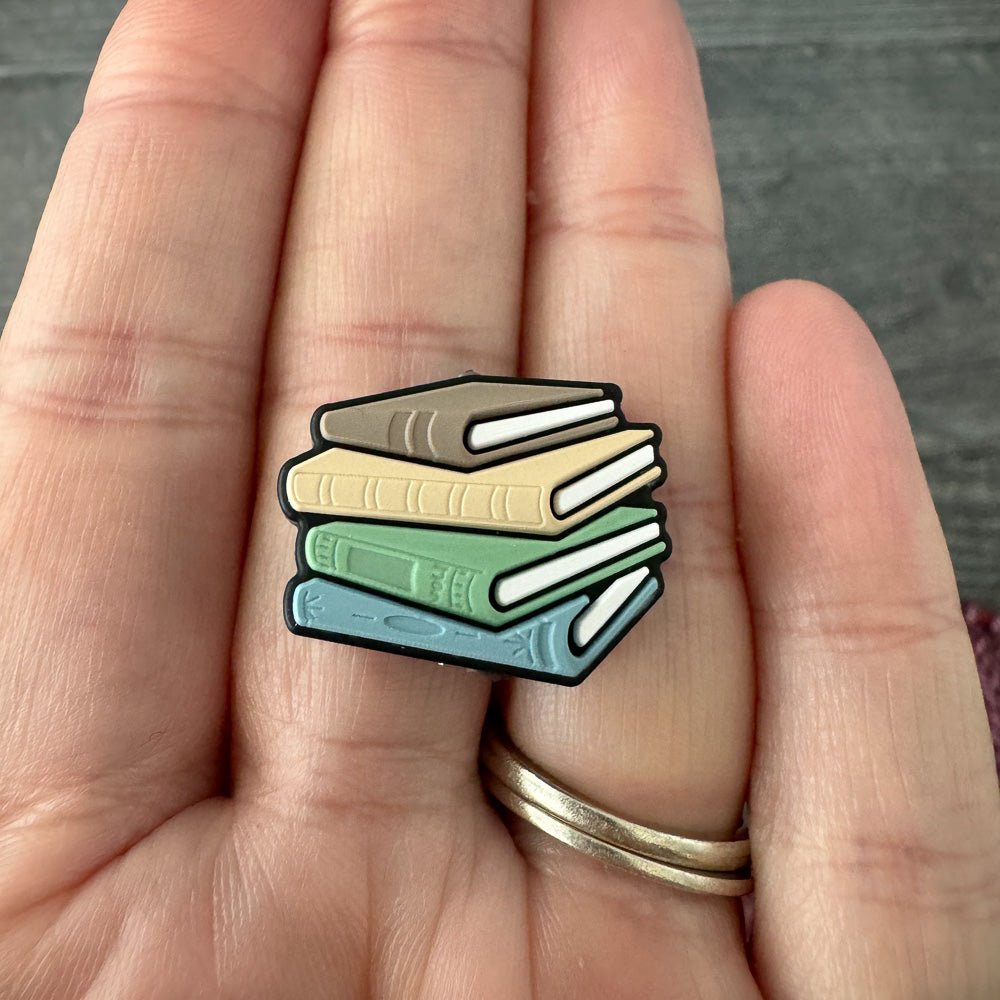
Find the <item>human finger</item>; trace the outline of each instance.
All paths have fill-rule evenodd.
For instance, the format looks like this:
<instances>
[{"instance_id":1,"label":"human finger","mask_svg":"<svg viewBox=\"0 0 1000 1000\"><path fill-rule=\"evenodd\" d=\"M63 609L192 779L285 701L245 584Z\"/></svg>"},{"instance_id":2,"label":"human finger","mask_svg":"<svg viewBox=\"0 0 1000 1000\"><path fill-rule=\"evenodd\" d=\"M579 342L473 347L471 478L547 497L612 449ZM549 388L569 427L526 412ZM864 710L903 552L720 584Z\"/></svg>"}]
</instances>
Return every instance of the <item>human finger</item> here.
<instances>
[{"instance_id":1,"label":"human finger","mask_svg":"<svg viewBox=\"0 0 1000 1000\"><path fill-rule=\"evenodd\" d=\"M0 581L0 784L0 869L3 905L14 909L71 883L216 786L232 630L253 458L260 357L297 149L322 43L323 3L302 3L293 19L276 0L131 0L110 35L90 86L81 121L69 143L0 350L0 493L0 542L6 555Z\"/></svg>"},{"instance_id":2,"label":"human finger","mask_svg":"<svg viewBox=\"0 0 1000 1000\"><path fill-rule=\"evenodd\" d=\"M622 385L627 416L661 425L670 477L664 492L675 553L665 568L665 597L585 683L572 690L517 681L510 688L505 717L514 742L559 782L615 813L671 831L715 839L728 836L739 825L747 775L752 719L752 672L745 602L734 537L725 396L724 341L730 291L720 195L696 55L677 4L643 0L617 4L540 0L537 11L529 187L530 201L523 366L527 374L611 381ZM585 982L623 966L641 971L655 994L689 957L692 980L752 990L740 945L738 909L731 901L695 899L589 863L588 859L533 833L521 837L522 848L543 867L536 894L555 938L572 942L549 966L553 982ZM616 947L607 949L605 909L609 895L619 902ZM584 968L574 964L579 951L590 956ZM701 938L705 946L689 950L683 943Z\"/></svg>"},{"instance_id":3,"label":"human finger","mask_svg":"<svg viewBox=\"0 0 1000 1000\"><path fill-rule=\"evenodd\" d=\"M523 258L525 142L530 3L349 1L333 5L329 53L317 93L292 211L263 394L263 457L235 666L235 751L238 796L281 795L313 803L423 799L473 789L475 753L489 683L481 676L373 651L307 640L288 633L281 619L282 592L294 569L293 532L280 516L273 496L279 467L308 442L310 414L318 404L479 369L493 374L513 371L516 358Z\"/></svg>"},{"instance_id":4,"label":"human finger","mask_svg":"<svg viewBox=\"0 0 1000 1000\"><path fill-rule=\"evenodd\" d=\"M978 997L995 996L1000 985L1000 797L981 691L947 551L898 394L876 344L860 318L838 296L801 281L766 287L743 300L733 317L731 382L737 507L752 610L759 673L758 724L750 813L756 882L754 946L756 968L768 997Z\"/></svg>"}]
</instances>

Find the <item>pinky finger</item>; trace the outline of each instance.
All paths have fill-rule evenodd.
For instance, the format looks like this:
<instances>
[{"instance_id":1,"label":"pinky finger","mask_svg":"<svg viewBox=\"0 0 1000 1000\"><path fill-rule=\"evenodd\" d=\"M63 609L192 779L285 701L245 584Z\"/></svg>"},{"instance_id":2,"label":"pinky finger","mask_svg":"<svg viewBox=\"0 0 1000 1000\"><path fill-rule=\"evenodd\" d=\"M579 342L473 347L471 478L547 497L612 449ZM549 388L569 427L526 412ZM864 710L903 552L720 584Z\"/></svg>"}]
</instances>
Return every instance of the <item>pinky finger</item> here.
<instances>
[{"instance_id":1,"label":"pinky finger","mask_svg":"<svg viewBox=\"0 0 1000 1000\"><path fill-rule=\"evenodd\" d=\"M752 780L751 815L756 875L755 963L768 997L994 997L1000 993L1000 800L981 691L958 603L951 565L900 400L877 346L861 320L833 293L806 283L785 283L756 291L736 309L731 334L731 386L737 506L753 617L759 675L758 743Z\"/></svg>"}]
</instances>

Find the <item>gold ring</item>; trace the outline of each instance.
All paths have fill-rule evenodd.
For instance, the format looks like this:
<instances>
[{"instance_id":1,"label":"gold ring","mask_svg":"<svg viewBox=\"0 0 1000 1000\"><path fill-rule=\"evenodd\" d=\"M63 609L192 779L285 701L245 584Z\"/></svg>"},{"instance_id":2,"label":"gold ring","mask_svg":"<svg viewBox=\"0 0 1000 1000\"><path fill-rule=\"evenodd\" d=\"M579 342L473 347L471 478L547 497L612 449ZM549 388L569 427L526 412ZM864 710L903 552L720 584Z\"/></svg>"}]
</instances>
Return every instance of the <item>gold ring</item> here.
<instances>
[{"instance_id":1,"label":"gold ring","mask_svg":"<svg viewBox=\"0 0 1000 1000\"><path fill-rule=\"evenodd\" d=\"M487 722L480 754L484 787L504 807L565 844L615 866L694 892L736 896L752 891L753 884L749 868L749 839L744 829L734 840L710 841L686 837L645 826L616 815L576 795L542 773L506 739L495 723Z\"/></svg>"},{"instance_id":2,"label":"gold ring","mask_svg":"<svg viewBox=\"0 0 1000 1000\"><path fill-rule=\"evenodd\" d=\"M592 802L582 799L534 768L524 756L491 724L487 724L481 750L481 757L486 767L514 792L570 825L587 831L597 838L653 859L706 871L735 871L745 866L750 860L750 844L744 830L735 839L726 841L708 841L678 835L642 825L611 813Z\"/></svg>"}]
</instances>

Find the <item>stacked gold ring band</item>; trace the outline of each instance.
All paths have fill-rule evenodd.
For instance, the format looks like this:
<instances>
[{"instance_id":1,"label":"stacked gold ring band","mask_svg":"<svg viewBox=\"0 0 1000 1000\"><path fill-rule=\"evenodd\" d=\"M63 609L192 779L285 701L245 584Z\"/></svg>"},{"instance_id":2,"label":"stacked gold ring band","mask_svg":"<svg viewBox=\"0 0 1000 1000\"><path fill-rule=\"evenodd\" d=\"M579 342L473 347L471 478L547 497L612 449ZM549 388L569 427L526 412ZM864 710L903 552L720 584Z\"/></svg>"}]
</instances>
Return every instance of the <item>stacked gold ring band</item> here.
<instances>
[{"instance_id":1,"label":"stacked gold ring band","mask_svg":"<svg viewBox=\"0 0 1000 1000\"><path fill-rule=\"evenodd\" d=\"M480 753L484 788L507 809L567 845L608 863L691 892L736 896L751 892L753 885L749 870L750 848L745 830L729 841L709 841L686 837L647 827L611 813L592 802L580 798L538 770L512 745L493 720L487 723Z\"/></svg>"}]
</instances>

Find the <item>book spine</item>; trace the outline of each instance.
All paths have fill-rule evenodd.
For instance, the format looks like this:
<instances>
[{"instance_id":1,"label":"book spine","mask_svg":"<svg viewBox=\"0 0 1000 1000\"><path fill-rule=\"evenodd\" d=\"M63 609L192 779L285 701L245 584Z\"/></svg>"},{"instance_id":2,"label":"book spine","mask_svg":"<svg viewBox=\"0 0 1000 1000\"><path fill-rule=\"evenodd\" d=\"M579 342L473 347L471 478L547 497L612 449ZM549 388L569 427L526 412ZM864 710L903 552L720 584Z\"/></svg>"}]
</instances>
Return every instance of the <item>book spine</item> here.
<instances>
[{"instance_id":1,"label":"book spine","mask_svg":"<svg viewBox=\"0 0 1000 1000\"><path fill-rule=\"evenodd\" d=\"M431 435L431 428L437 415L436 411L410 410L397 410L392 413L387 426L387 450L396 454L427 461L440 460L441 456L435 447Z\"/></svg>"},{"instance_id":2,"label":"book spine","mask_svg":"<svg viewBox=\"0 0 1000 1000\"><path fill-rule=\"evenodd\" d=\"M548 521L544 491L537 486L472 483L458 479L427 480L331 473L300 472L293 474L289 488L290 497L300 508L324 513L364 517L396 518L401 520L452 523L488 528L495 527L528 528L545 526Z\"/></svg>"},{"instance_id":3,"label":"book spine","mask_svg":"<svg viewBox=\"0 0 1000 1000\"><path fill-rule=\"evenodd\" d=\"M317 528L310 533L306 545L306 561L312 570L368 587L454 615L475 620L490 616L493 610L489 595L491 575L485 571L396 548L343 537L332 530Z\"/></svg>"}]
</instances>

